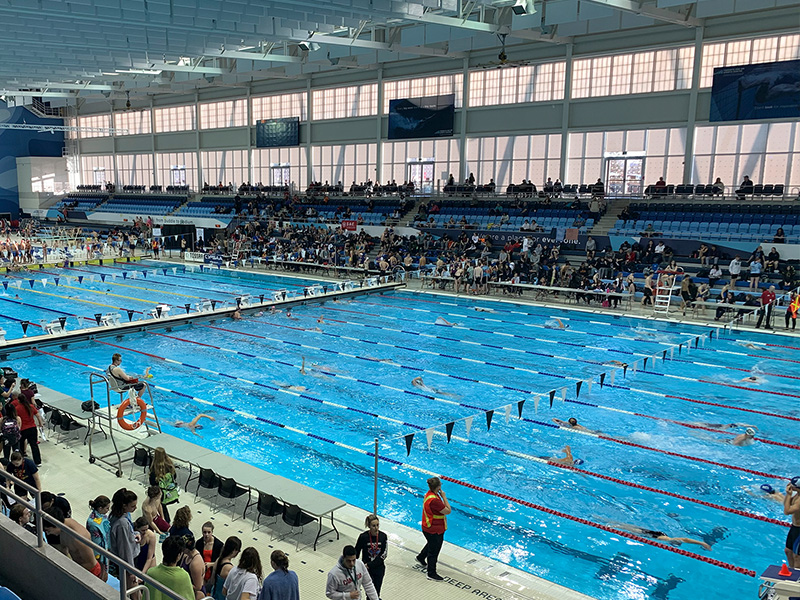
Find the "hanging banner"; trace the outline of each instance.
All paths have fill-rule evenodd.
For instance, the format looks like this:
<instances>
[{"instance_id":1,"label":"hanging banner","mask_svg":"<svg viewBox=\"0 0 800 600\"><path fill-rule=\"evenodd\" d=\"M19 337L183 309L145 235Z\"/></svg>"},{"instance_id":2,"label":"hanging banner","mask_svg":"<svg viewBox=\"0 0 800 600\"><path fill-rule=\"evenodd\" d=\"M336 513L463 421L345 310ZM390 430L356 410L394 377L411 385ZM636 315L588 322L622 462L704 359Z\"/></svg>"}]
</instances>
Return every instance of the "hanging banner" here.
<instances>
[{"instance_id":1,"label":"hanging banner","mask_svg":"<svg viewBox=\"0 0 800 600\"><path fill-rule=\"evenodd\" d=\"M593 382L591 379L587 379L589 380L586 380L587 386L587 395L591 395L592 390Z\"/></svg>"},{"instance_id":2,"label":"hanging banner","mask_svg":"<svg viewBox=\"0 0 800 600\"><path fill-rule=\"evenodd\" d=\"M665 349L662 353L662 361L665 361L666 359L667 350Z\"/></svg>"},{"instance_id":3,"label":"hanging banner","mask_svg":"<svg viewBox=\"0 0 800 600\"><path fill-rule=\"evenodd\" d=\"M2 283L5 290L7 291L8 289L9 282L7 281L3 281Z\"/></svg>"},{"instance_id":4,"label":"hanging banner","mask_svg":"<svg viewBox=\"0 0 800 600\"><path fill-rule=\"evenodd\" d=\"M538 409L541 398L541 396L540 395L536 395L534 398L534 402L535 414L538 414Z\"/></svg>"},{"instance_id":5,"label":"hanging banner","mask_svg":"<svg viewBox=\"0 0 800 600\"><path fill-rule=\"evenodd\" d=\"M674 360L674 347L672 347L669 349L670 355L670 360Z\"/></svg>"},{"instance_id":6,"label":"hanging banner","mask_svg":"<svg viewBox=\"0 0 800 600\"><path fill-rule=\"evenodd\" d=\"M23 335L26 336L29 325L29 321L22 321L21 324L23 332Z\"/></svg>"},{"instance_id":7,"label":"hanging banner","mask_svg":"<svg viewBox=\"0 0 800 600\"><path fill-rule=\"evenodd\" d=\"M434 428L429 428L427 429L426 430L426 436L427 446L428 450L430 450L433 438L434 432Z\"/></svg>"},{"instance_id":8,"label":"hanging banner","mask_svg":"<svg viewBox=\"0 0 800 600\"><path fill-rule=\"evenodd\" d=\"M611 377L610 378L610 384L612 387L615 383L615 379L616 369L613 369L610 373Z\"/></svg>"},{"instance_id":9,"label":"hanging banner","mask_svg":"<svg viewBox=\"0 0 800 600\"><path fill-rule=\"evenodd\" d=\"M40 281L42 281L43 287L44 289L47 286L48 280L47 278L44 278Z\"/></svg>"},{"instance_id":10,"label":"hanging banner","mask_svg":"<svg viewBox=\"0 0 800 600\"><path fill-rule=\"evenodd\" d=\"M450 422L445 424L447 441L448 443L450 442L455 423L456 422Z\"/></svg>"},{"instance_id":11,"label":"hanging banner","mask_svg":"<svg viewBox=\"0 0 800 600\"><path fill-rule=\"evenodd\" d=\"M20 280L18 280L14 282L15 286L17 289L21 289L22 285L22 281Z\"/></svg>"},{"instance_id":12,"label":"hanging banner","mask_svg":"<svg viewBox=\"0 0 800 600\"><path fill-rule=\"evenodd\" d=\"M215 310L216 306L217 300L212 299L211 302L210 300L212 306L212 310Z\"/></svg>"},{"instance_id":13,"label":"hanging banner","mask_svg":"<svg viewBox=\"0 0 800 600\"><path fill-rule=\"evenodd\" d=\"M131 279L137 279L137 272L135 271L131 271L130 274Z\"/></svg>"},{"instance_id":14,"label":"hanging banner","mask_svg":"<svg viewBox=\"0 0 800 600\"><path fill-rule=\"evenodd\" d=\"M60 316L58 319L60 325L62 329L63 330L64 330L67 318L66 316Z\"/></svg>"},{"instance_id":15,"label":"hanging banner","mask_svg":"<svg viewBox=\"0 0 800 600\"><path fill-rule=\"evenodd\" d=\"M606 373L601 373L600 376L600 381L601 389L604 385L604 381L606 376Z\"/></svg>"},{"instance_id":16,"label":"hanging banner","mask_svg":"<svg viewBox=\"0 0 800 600\"><path fill-rule=\"evenodd\" d=\"M648 360L649 357L645 357L643 360L643 369L645 372L647 368L647 364Z\"/></svg>"},{"instance_id":17,"label":"hanging banner","mask_svg":"<svg viewBox=\"0 0 800 600\"><path fill-rule=\"evenodd\" d=\"M702 336L700 336L700 341L703 348L705 348L706 336L704 335Z\"/></svg>"},{"instance_id":18,"label":"hanging banner","mask_svg":"<svg viewBox=\"0 0 800 600\"><path fill-rule=\"evenodd\" d=\"M678 352L680 356L682 349L682 344L679 344L678 347Z\"/></svg>"},{"instance_id":19,"label":"hanging banner","mask_svg":"<svg viewBox=\"0 0 800 600\"><path fill-rule=\"evenodd\" d=\"M625 364L623 366L623 377L626 378L628 366L629 365Z\"/></svg>"},{"instance_id":20,"label":"hanging banner","mask_svg":"<svg viewBox=\"0 0 800 600\"><path fill-rule=\"evenodd\" d=\"M144 279L148 278L147 277L147 273L149 273L145 270L141 272Z\"/></svg>"},{"instance_id":21,"label":"hanging banner","mask_svg":"<svg viewBox=\"0 0 800 600\"><path fill-rule=\"evenodd\" d=\"M191 306L189 303L185 304L184 306L187 314L189 314Z\"/></svg>"},{"instance_id":22,"label":"hanging banner","mask_svg":"<svg viewBox=\"0 0 800 600\"><path fill-rule=\"evenodd\" d=\"M34 286L35 282L35 280L31 279L29 280L28 281L31 288L31 290Z\"/></svg>"},{"instance_id":23,"label":"hanging banner","mask_svg":"<svg viewBox=\"0 0 800 600\"><path fill-rule=\"evenodd\" d=\"M632 370L632 374L635 374L637 370L637 362L633 362L631 366Z\"/></svg>"},{"instance_id":24,"label":"hanging banner","mask_svg":"<svg viewBox=\"0 0 800 600\"><path fill-rule=\"evenodd\" d=\"M101 282L105 282L106 278L106 274L100 274ZM91 280L94 281L94 279Z\"/></svg>"},{"instance_id":25,"label":"hanging banner","mask_svg":"<svg viewBox=\"0 0 800 600\"><path fill-rule=\"evenodd\" d=\"M55 277L54 280L54 284L55 282L56 287L58 287L60 282L60 278L59 277Z\"/></svg>"},{"instance_id":26,"label":"hanging banner","mask_svg":"<svg viewBox=\"0 0 800 600\"><path fill-rule=\"evenodd\" d=\"M576 384L576 398L579 398L582 385L583 381L577 381Z\"/></svg>"},{"instance_id":27,"label":"hanging banner","mask_svg":"<svg viewBox=\"0 0 800 600\"><path fill-rule=\"evenodd\" d=\"M156 276L158 275L158 271L157 269L153 269L151 272L151 275L155 277Z\"/></svg>"},{"instance_id":28,"label":"hanging banner","mask_svg":"<svg viewBox=\"0 0 800 600\"><path fill-rule=\"evenodd\" d=\"M167 271L169 271L165 268L163 269L162 269L164 277L165 276L167 275Z\"/></svg>"},{"instance_id":29,"label":"hanging banner","mask_svg":"<svg viewBox=\"0 0 800 600\"><path fill-rule=\"evenodd\" d=\"M473 422L473 418L472 416L465 418L466 434L468 438Z\"/></svg>"},{"instance_id":30,"label":"hanging banner","mask_svg":"<svg viewBox=\"0 0 800 600\"><path fill-rule=\"evenodd\" d=\"M94 316L95 319L98 326L100 325L102 317L102 314L100 313L96 313Z\"/></svg>"},{"instance_id":31,"label":"hanging banner","mask_svg":"<svg viewBox=\"0 0 800 600\"><path fill-rule=\"evenodd\" d=\"M512 407L510 404L505 407L505 423L508 424Z\"/></svg>"},{"instance_id":32,"label":"hanging banner","mask_svg":"<svg viewBox=\"0 0 800 600\"><path fill-rule=\"evenodd\" d=\"M561 388L561 401L564 402L566 401L567 392L567 388L566 387L562 387L564 388Z\"/></svg>"},{"instance_id":33,"label":"hanging banner","mask_svg":"<svg viewBox=\"0 0 800 600\"><path fill-rule=\"evenodd\" d=\"M129 321L130 322L132 321L132 317L135 311L130 309L126 310Z\"/></svg>"},{"instance_id":34,"label":"hanging banner","mask_svg":"<svg viewBox=\"0 0 800 600\"><path fill-rule=\"evenodd\" d=\"M116 281L117 275L116 273L112 273L111 276L112 277L112 281Z\"/></svg>"},{"instance_id":35,"label":"hanging banner","mask_svg":"<svg viewBox=\"0 0 800 600\"><path fill-rule=\"evenodd\" d=\"M76 315L77 325L78 323L78 328L81 329L83 328L83 317L78 315Z\"/></svg>"},{"instance_id":36,"label":"hanging banner","mask_svg":"<svg viewBox=\"0 0 800 600\"><path fill-rule=\"evenodd\" d=\"M521 420L522 416L523 409L525 402L525 400L521 400L517 402L518 414L518 415Z\"/></svg>"},{"instance_id":37,"label":"hanging banner","mask_svg":"<svg viewBox=\"0 0 800 600\"><path fill-rule=\"evenodd\" d=\"M177 267L174 267L170 270L172 270L172 274L175 275L177 274Z\"/></svg>"},{"instance_id":38,"label":"hanging banner","mask_svg":"<svg viewBox=\"0 0 800 600\"><path fill-rule=\"evenodd\" d=\"M157 305L156 308L156 312L159 319L162 313L162 307L161 305Z\"/></svg>"},{"instance_id":39,"label":"hanging banner","mask_svg":"<svg viewBox=\"0 0 800 600\"><path fill-rule=\"evenodd\" d=\"M410 456L410 452L414 436L413 432L412 434L408 434L404 437L407 450L407 456Z\"/></svg>"},{"instance_id":40,"label":"hanging banner","mask_svg":"<svg viewBox=\"0 0 800 600\"><path fill-rule=\"evenodd\" d=\"M490 411L486 411L486 415L487 431L491 430L490 429L493 416L494 410L488 410Z\"/></svg>"},{"instance_id":41,"label":"hanging banner","mask_svg":"<svg viewBox=\"0 0 800 600\"><path fill-rule=\"evenodd\" d=\"M123 280L126 280L128 275L128 273L127 271L123 271L122 274Z\"/></svg>"},{"instance_id":42,"label":"hanging banner","mask_svg":"<svg viewBox=\"0 0 800 600\"><path fill-rule=\"evenodd\" d=\"M549 393L550 408L552 408L556 391L557 390L551 390Z\"/></svg>"},{"instance_id":43,"label":"hanging banner","mask_svg":"<svg viewBox=\"0 0 800 600\"><path fill-rule=\"evenodd\" d=\"M259 294L259 302L263 304L264 300L264 294Z\"/></svg>"}]
</instances>

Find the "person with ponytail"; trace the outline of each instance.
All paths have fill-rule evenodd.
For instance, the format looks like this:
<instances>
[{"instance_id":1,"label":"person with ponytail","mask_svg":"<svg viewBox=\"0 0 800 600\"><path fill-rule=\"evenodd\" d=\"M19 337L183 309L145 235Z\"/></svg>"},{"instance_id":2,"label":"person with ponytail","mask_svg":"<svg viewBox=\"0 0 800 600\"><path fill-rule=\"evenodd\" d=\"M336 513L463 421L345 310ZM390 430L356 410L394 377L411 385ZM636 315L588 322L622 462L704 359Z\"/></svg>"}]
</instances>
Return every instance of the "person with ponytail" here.
<instances>
[{"instance_id":1,"label":"person with ponytail","mask_svg":"<svg viewBox=\"0 0 800 600\"><path fill-rule=\"evenodd\" d=\"M89 506L91 510L90 514L87 520L86 527L91 536L91 541L107 550L110 550L110 538L111 524L108 517L111 505L111 500L103 494L94 499L89 501ZM107 569L107 559L104 555L95 554L96 559Z\"/></svg>"},{"instance_id":2,"label":"person with ponytail","mask_svg":"<svg viewBox=\"0 0 800 600\"><path fill-rule=\"evenodd\" d=\"M138 499L136 493L125 488L121 488L113 494L110 513L110 521L111 525L109 539L109 550L123 561L132 566L140 551L139 538L135 532L130 514L136 510ZM135 576L126 571L126 581L128 589L136 585L137 581ZM120 570L117 564L112 562L109 570L112 575L119 578Z\"/></svg>"},{"instance_id":3,"label":"person with ponytail","mask_svg":"<svg viewBox=\"0 0 800 600\"><path fill-rule=\"evenodd\" d=\"M212 568L212 572L206 587L206 592L215 600L225 600L223 593L223 588L228 574L233 567L232 560L239 554L242 544L240 539L235 536L230 536L226 539L219 557Z\"/></svg>"},{"instance_id":4,"label":"person with ponytail","mask_svg":"<svg viewBox=\"0 0 800 600\"><path fill-rule=\"evenodd\" d=\"M262 575L262 566L258 551L252 547L248 547L242 553L237 567L231 569L223 587L223 593L226 600L258 600L261 587Z\"/></svg>"},{"instance_id":5,"label":"person with ponytail","mask_svg":"<svg viewBox=\"0 0 800 600\"><path fill-rule=\"evenodd\" d=\"M274 550L270 557L273 570L264 580L261 592L260 600L299 600L299 581L296 572L288 570L289 564L289 559L283 551L279 550Z\"/></svg>"},{"instance_id":6,"label":"person with ponytail","mask_svg":"<svg viewBox=\"0 0 800 600\"><path fill-rule=\"evenodd\" d=\"M38 445L38 433L37 422L39 427L44 428L44 424L39 412L38 407L33 403L28 395L23 393L13 395L14 399L12 403L21 421L20 432L21 436L20 445L20 449L23 455L26 455L29 451L32 456L34 463L38 466L42 465L41 454Z\"/></svg>"}]
</instances>

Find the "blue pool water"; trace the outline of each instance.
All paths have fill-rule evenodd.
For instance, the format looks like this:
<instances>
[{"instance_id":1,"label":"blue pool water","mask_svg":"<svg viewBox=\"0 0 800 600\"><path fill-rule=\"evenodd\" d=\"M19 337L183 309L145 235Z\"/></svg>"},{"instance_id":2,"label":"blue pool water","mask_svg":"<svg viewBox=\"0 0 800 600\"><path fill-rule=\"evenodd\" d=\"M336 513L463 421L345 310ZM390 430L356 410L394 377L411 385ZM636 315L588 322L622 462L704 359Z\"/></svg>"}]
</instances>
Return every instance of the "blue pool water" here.
<instances>
[{"instance_id":1,"label":"blue pool water","mask_svg":"<svg viewBox=\"0 0 800 600\"><path fill-rule=\"evenodd\" d=\"M472 301L403 292L298 308L293 319L269 314L239 322L224 320L73 345L50 356L35 353L14 359L14 368L37 381L80 398L88 396L88 370L63 360L67 358L99 369L108 366L112 352L122 352L129 373L152 366L158 411L164 430L333 494L368 511L372 506L372 440L382 439L379 514L416 528L428 470L467 484L444 482L453 507L446 540L601 599L646 598L678 600L743 597L756 592L757 579L570 519L566 515L611 528L630 524L711 543L711 552L685 543L681 549L754 572L781 560L787 528L759 517L784 521L781 505L757 493L762 482L783 489L782 477L800 474L797 456L797 381L800 376L800 346L794 340L737 333L687 351L685 343L708 329L489 301ZM308 282L251 275L180 273L164 277L169 294L241 293L243 285L275 290ZM726 443L733 435L680 425L699 423L751 423L764 441L745 448ZM610 360L630 363L680 344L671 361L649 360L647 368L598 383ZM215 417L198 438L169 425L202 411ZM541 462L537 457L558 455L566 443L584 463L577 472ZM162 300L149 280L125 280L125 297ZM552 419L574 417L603 436L578 434L553 427ZM550 409L549 389L568 387L566 403L558 392ZM576 380L594 378L590 394L585 384L576 398ZM761 380L755 384L741 382L754 368ZM94 301L99 297L81 286L80 299ZM570 326L563 330L548 329L556 317ZM433 325L438 315L455 324L454 328ZM444 437L447 422L455 422L451 443ZM408 457L403 435L416 434ZM419 375L431 392L411 386ZM495 409L489 432L484 411ZM520 400L525 400L522 420L515 418ZM435 427L430 450L424 433ZM475 417L468 436L464 419ZM75 311L68 297L62 310ZM305 357L307 375L298 371Z\"/></svg>"}]
</instances>

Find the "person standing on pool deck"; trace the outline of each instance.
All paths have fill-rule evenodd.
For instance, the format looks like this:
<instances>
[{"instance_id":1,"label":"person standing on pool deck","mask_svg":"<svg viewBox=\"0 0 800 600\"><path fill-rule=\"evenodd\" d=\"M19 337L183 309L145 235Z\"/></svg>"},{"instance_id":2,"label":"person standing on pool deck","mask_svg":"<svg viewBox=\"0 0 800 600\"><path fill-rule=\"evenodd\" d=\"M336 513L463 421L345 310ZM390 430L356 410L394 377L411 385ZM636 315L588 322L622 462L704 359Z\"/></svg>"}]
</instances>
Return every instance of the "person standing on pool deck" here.
<instances>
[{"instance_id":1,"label":"person standing on pool deck","mask_svg":"<svg viewBox=\"0 0 800 600\"><path fill-rule=\"evenodd\" d=\"M786 540L785 551L789 568L793 569L800 568L800 477L794 477L786 487L786 493L784 499L784 515L791 515L792 519L791 526Z\"/></svg>"},{"instance_id":2,"label":"person standing on pool deck","mask_svg":"<svg viewBox=\"0 0 800 600\"><path fill-rule=\"evenodd\" d=\"M451 514L451 507L442 488L441 480L437 477L432 477L427 480L429 491L424 495L422 521L422 530L426 540L426 545L416 557L417 562L427 567L427 579L441 582L444 578L437 574L437 561L444 539L444 534L447 528L446 515Z\"/></svg>"}]
</instances>

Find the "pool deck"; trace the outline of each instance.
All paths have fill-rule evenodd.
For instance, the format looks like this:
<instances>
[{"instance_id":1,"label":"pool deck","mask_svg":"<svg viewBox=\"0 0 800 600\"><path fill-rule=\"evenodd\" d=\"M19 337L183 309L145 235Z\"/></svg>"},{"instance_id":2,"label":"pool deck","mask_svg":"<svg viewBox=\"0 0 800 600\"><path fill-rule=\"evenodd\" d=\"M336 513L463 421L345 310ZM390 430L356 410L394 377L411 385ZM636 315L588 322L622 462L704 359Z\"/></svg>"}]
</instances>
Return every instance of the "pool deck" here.
<instances>
[{"instance_id":1,"label":"pool deck","mask_svg":"<svg viewBox=\"0 0 800 600\"><path fill-rule=\"evenodd\" d=\"M587 596L452 544L445 542L440 558L438 571L445 579L444 583L426 580L424 569L415 562L415 556L425 541L420 531L382 518L381 529L388 534L390 546L387 561L387 572L381 596L385 600L408 598L419 600L467 600L479 598L486 600L591 600ZM262 524L257 531L252 532L255 510L251 508L245 521L239 514L234 522L230 518L230 509L215 514L211 513L211 503L205 500L194 503L193 485L188 493L182 492L179 504L191 506L193 513L191 528L198 536L202 523L208 520L215 524L215 535L223 540L230 535L238 535L245 546L256 547L268 572L268 555L277 548L286 552L290 559L290 568L298 573L302 598L323 598L327 573L336 563L344 544L354 544L361 530L367 511L348 505L335 513L336 524L341 534L338 542L333 534L323 535L315 552L308 544L313 540L312 527L299 536L291 536L281 540L271 540L271 525ZM63 492L72 505L74 518L83 523L89 512L86 502L101 494L111 497L118 488L125 487L134 490L141 501L145 494L146 480L140 467L133 467L134 481L129 480L132 462L125 463L123 478L118 478L106 467L88 462L88 447L82 444L83 432L79 432L57 444L53 435L40 445L43 461L40 472L43 489L59 494ZM102 453L107 442L98 439L93 452ZM275 526L276 533L286 534L287 528L282 522ZM187 469L179 469L179 478L183 483ZM294 549L299 539L301 546L299 552ZM242 504L240 500L237 511L241 511Z\"/></svg>"}]
</instances>

